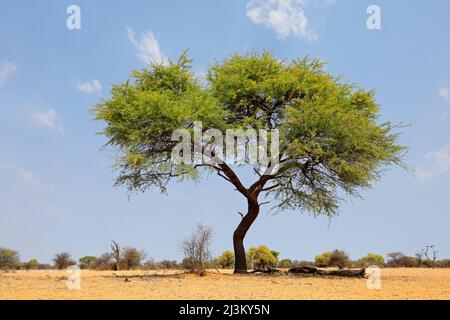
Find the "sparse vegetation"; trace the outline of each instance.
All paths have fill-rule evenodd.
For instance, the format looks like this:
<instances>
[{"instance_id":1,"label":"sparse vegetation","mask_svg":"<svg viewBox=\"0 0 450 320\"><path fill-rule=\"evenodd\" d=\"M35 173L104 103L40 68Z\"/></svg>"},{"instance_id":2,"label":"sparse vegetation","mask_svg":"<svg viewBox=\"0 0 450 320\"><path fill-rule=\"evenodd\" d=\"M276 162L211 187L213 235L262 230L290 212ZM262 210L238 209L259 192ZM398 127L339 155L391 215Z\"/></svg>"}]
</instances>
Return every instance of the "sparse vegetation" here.
<instances>
[{"instance_id":1,"label":"sparse vegetation","mask_svg":"<svg viewBox=\"0 0 450 320\"><path fill-rule=\"evenodd\" d=\"M28 271L29 270L37 270L39 266L39 263L37 259L30 259L29 261L22 264L22 268Z\"/></svg>"},{"instance_id":2,"label":"sparse vegetation","mask_svg":"<svg viewBox=\"0 0 450 320\"><path fill-rule=\"evenodd\" d=\"M202 276L206 274L206 270L211 258L210 247L212 240L212 229L201 224L196 226L196 227L191 236L181 242L181 247L184 254L187 260L183 260L183 265L188 266L189 270L197 274Z\"/></svg>"},{"instance_id":3,"label":"sparse vegetation","mask_svg":"<svg viewBox=\"0 0 450 320\"><path fill-rule=\"evenodd\" d=\"M125 248L124 248L120 256L120 260L121 269L129 270L133 270L141 268L144 260L146 258L146 254L143 250L139 250L136 248L131 247L127 247Z\"/></svg>"},{"instance_id":4,"label":"sparse vegetation","mask_svg":"<svg viewBox=\"0 0 450 320\"><path fill-rule=\"evenodd\" d=\"M70 253L66 252L62 252L64 253L57 253L53 259L55 269L56 268L59 270L61 270L73 265L76 265L76 261L72 260Z\"/></svg>"},{"instance_id":5,"label":"sparse vegetation","mask_svg":"<svg viewBox=\"0 0 450 320\"><path fill-rule=\"evenodd\" d=\"M19 267L20 262L20 258L19 253L18 251L6 248L0 248L0 269L14 269Z\"/></svg>"}]
</instances>

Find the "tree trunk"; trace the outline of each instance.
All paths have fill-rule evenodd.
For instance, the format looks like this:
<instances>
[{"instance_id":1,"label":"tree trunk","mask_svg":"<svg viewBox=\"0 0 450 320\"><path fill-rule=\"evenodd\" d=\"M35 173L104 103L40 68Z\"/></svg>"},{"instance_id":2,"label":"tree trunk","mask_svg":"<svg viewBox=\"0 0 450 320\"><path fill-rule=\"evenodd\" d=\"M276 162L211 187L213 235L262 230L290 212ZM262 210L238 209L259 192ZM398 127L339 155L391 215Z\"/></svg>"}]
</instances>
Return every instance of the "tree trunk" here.
<instances>
[{"instance_id":1,"label":"tree trunk","mask_svg":"<svg viewBox=\"0 0 450 320\"><path fill-rule=\"evenodd\" d=\"M243 242L246 234L249 229L253 223L256 219L259 213L259 205L256 197L249 197L248 200L248 213L245 215L235 231L233 237L233 241L235 257L235 268L234 273L247 273L247 266L245 250Z\"/></svg>"}]
</instances>

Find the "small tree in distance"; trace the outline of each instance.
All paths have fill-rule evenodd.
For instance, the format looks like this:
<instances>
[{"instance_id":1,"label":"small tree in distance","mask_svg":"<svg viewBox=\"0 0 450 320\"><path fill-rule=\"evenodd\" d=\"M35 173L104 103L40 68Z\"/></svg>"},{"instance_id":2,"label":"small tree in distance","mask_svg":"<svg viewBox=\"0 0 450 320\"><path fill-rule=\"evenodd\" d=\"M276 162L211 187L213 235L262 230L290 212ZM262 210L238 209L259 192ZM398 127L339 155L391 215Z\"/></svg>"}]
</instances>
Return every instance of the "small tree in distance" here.
<instances>
[{"instance_id":1,"label":"small tree in distance","mask_svg":"<svg viewBox=\"0 0 450 320\"><path fill-rule=\"evenodd\" d=\"M133 270L137 269L141 267L143 262L146 257L146 253L142 250L138 250L137 248L127 247L125 248L124 248L122 253L120 257L120 263L123 269L129 270Z\"/></svg>"},{"instance_id":2,"label":"small tree in distance","mask_svg":"<svg viewBox=\"0 0 450 320\"><path fill-rule=\"evenodd\" d=\"M0 269L13 269L18 267L20 263L20 259L19 252L15 250L0 247Z\"/></svg>"},{"instance_id":3,"label":"small tree in distance","mask_svg":"<svg viewBox=\"0 0 450 320\"><path fill-rule=\"evenodd\" d=\"M62 252L64 253L57 253L53 259L55 269L56 267L59 271L60 270L70 267L68 266L76 265L76 262L73 260L72 259L70 254L66 252Z\"/></svg>"},{"instance_id":4,"label":"small tree in distance","mask_svg":"<svg viewBox=\"0 0 450 320\"><path fill-rule=\"evenodd\" d=\"M39 263L37 259L31 259L27 262L23 263L23 268L28 271L29 270L34 270L38 269L39 265Z\"/></svg>"},{"instance_id":5,"label":"small tree in distance","mask_svg":"<svg viewBox=\"0 0 450 320\"><path fill-rule=\"evenodd\" d=\"M191 271L196 273L201 276L205 276L207 267L211 258L210 247L212 240L212 229L201 224L198 224L190 237L186 239L181 242L181 248L185 256L185 260L183 260L186 264L189 263Z\"/></svg>"},{"instance_id":6,"label":"small tree in distance","mask_svg":"<svg viewBox=\"0 0 450 320\"><path fill-rule=\"evenodd\" d=\"M79 259L79 265L81 269L91 269L95 265L97 258L94 256L86 256Z\"/></svg>"}]
</instances>

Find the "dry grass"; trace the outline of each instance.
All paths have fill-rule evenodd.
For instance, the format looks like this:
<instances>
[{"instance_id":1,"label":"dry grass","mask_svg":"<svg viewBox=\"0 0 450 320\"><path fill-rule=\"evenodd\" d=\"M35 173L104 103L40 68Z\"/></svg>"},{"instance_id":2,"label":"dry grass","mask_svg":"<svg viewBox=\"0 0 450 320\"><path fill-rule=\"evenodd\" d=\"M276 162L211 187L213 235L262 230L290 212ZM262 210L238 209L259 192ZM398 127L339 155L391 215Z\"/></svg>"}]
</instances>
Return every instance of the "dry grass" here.
<instances>
[{"instance_id":1,"label":"dry grass","mask_svg":"<svg viewBox=\"0 0 450 320\"><path fill-rule=\"evenodd\" d=\"M223 271L219 274L211 272L205 277L200 277L188 274L180 274L175 271L163 272L164 271L153 272L142 278L135 275L145 275L145 272L122 272L118 274L130 276L126 282L124 278L117 278L110 272L82 271L82 277L81 290L68 290L64 278L68 274L64 272L50 271L39 271L4 273L0 274L0 300L9 299L141 299L149 300L176 299L217 299L221 300L236 299L261 299L265 300L282 299L450 299L450 269L382 269L382 290L368 290L363 279L308 276L256 275L248 275L242 276L232 275L230 271Z\"/></svg>"}]
</instances>

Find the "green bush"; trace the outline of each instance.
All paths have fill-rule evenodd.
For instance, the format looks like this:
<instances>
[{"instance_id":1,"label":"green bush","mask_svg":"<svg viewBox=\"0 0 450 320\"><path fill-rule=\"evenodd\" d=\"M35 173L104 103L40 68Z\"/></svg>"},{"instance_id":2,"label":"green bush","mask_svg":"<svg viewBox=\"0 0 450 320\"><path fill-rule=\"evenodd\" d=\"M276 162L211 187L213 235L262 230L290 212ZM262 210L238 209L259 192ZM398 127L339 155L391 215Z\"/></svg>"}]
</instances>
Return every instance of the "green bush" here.
<instances>
[{"instance_id":1,"label":"green bush","mask_svg":"<svg viewBox=\"0 0 450 320\"><path fill-rule=\"evenodd\" d=\"M280 268L289 269L293 267L293 262L289 259L285 259L281 260L278 264L279 269Z\"/></svg>"},{"instance_id":2,"label":"green bush","mask_svg":"<svg viewBox=\"0 0 450 320\"><path fill-rule=\"evenodd\" d=\"M18 267L19 267L20 261L19 252L11 249L5 248L0 248L0 269L14 269Z\"/></svg>"},{"instance_id":3,"label":"green bush","mask_svg":"<svg viewBox=\"0 0 450 320\"><path fill-rule=\"evenodd\" d=\"M264 270L269 267L273 267L277 264L277 260L273 253L265 246L262 245L256 248L253 247L248 251L247 256L248 263L250 263L250 268L254 270Z\"/></svg>"},{"instance_id":4,"label":"green bush","mask_svg":"<svg viewBox=\"0 0 450 320\"><path fill-rule=\"evenodd\" d=\"M79 265L81 269L90 269L94 266L97 259L95 256L86 256L79 259Z\"/></svg>"},{"instance_id":5,"label":"green bush","mask_svg":"<svg viewBox=\"0 0 450 320\"><path fill-rule=\"evenodd\" d=\"M315 265L318 267L335 267L344 268L349 266L350 264L350 260L347 254L343 251L337 250L335 250L331 252L325 252L321 255L315 256Z\"/></svg>"},{"instance_id":6,"label":"green bush","mask_svg":"<svg viewBox=\"0 0 450 320\"><path fill-rule=\"evenodd\" d=\"M329 266L330 252L324 252L323 254L315 256L315 266L320 267L327 267Z\"/></svg>"},{"instance_id":7,"label":"green bush","mask_svg":"<svg viewBox=\"0 0 450 320\"><path fill-rule=\"evenodd\" d=\"M230 269L234 267L235 260L234 253L231 251L224 251L221 256L218 257L215 261L215 265L218 267L225 269Z\"/></svg>"},{"instance_id":8,"label":"green bush","mask_svg":"<svg viewBox=\"0 0 450 320\"><path fill-rule=\"evenodd\" d=\"M40 264L39 263L37 259L32 259L22 264L22 268L28 271L29 270L36 270L38 269Z\"/></svg>"},{"instance_id":9,"label":"green bush","mask_svg":"<svg viewBox=\"0 0 450 320\"><path fill-rule=\"evenodd\" d=\"M368 267L372 265L376 265L380 267L382 267L385 265L385 261L383 256L376 254L370 253L365 257L363 257L354 262L355 266L360 267Z\"/></svg>"}]
</instances>

